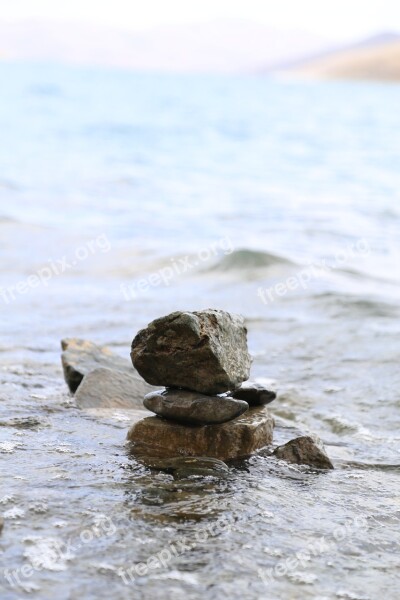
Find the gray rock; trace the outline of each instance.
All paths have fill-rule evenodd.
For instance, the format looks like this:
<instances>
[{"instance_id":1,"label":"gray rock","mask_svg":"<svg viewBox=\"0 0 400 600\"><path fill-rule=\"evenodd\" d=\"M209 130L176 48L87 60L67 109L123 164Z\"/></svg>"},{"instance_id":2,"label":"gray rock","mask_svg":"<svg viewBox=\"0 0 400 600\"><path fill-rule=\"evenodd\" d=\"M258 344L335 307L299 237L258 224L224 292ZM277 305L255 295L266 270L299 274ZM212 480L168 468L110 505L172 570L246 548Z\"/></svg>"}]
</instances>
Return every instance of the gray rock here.
<instances>
[{"instance_id":1,"label":"gray rock","mask_svg":"<svg viewBox=\"0 0 400 600\"><path fill-rule=\"evenodd\" d=\"M132 453L155 455L159 458L170 458L178 455L193 456L204 456L224 460L242 458L250 455L255 451L271 444L273 437L274 420L266 407L255 407L233 420L222 424L208 425L200 427L191 427L157 417L147 417L135 422L128 433L128 440L133 443Z\"/></svg>"},{"instance_id":2,"label":"gray rock","mask_svg":"<svg viewBox=\"0 0 400 600\"><path fill-rule=\"evenodd\" d=\"M166 390L161 390L147 394L144 400L144 406L149 410L162 417L184 423L195 425L202 425L222 423L232 420L244 413L249 407L246 402L227 397L209 396L186 390L170 388Z\"/></svg>"},{"instance_id":3,"label":"gray rock","mask_svg":"<svg viewBox=\"0 0 400 600\"><path fill-rule=\"evenodd\" d=\"M0 535L2 531L4 526L4 518L2 517L0 517Z\"/></svg>"},{"instance_id":4,"label":"gray rock","mask_svg":"<svg viewBox=\"0 0 400 600\"><path fill-rule=\"evenodd\" d=\"M247 333L243 317L219 310L209 309L198 312L175 312L169 315L155 320L137 334L132 343L131 356L132 362L139 373L149 384L161 386L184 388L210 395L225 392L236 388L249 377L251 361L247 347Z\"/></svg>"},{"instance_id":5,"label":"gray rock","mask_svg":"<svg viewBox=\"0 0 400 600\"><path fill-rule=\"evenodd\" d=\"M76 392L75 397L77 406L81 408L124 408L133 409L142 408L143 397L149 390L150 386L132 370L128 372L117 371L105 368L98 368L85 375Z\"/></svg>"},{"instance_id":6,"label":"gray rock","mask_svg":"<svg viewBox=\"0 0 400 600\"><path fill-rule=\"evenodd\" d=\"M69 338L61 341L62 350L63 350L61 357L65 380L69 387L71 392L74 393L85 375L100 367L105 367L111 369L132 373L132 367L128 359L125 359L115 354L105 346L98 346L92 342L76 338Z\"/></svg>"},{"instance_id":7,"label":"gray rock","mask_svg":"<svg viewBox=\"0 0 400 600\"><path fill-rule=\"evenodd\" d=\"M121 392L126 386L126 381L130 380L132 390L136 390L136 393L130 404L138 405L139 399L138 393L142 395L141 400L145 394L156 389L145 382L133 367L130 361L113 353L110 349L105 346L98 346L90 341L74 338L62 340L61 344L63 352L61 357L64 374L65 379L71 392L75 393L85 376L97 369L101 367L111 370L116 374L113 380L117 386L121 388ZM93 405L99 407L108 406L104 401L104 393L99 388L101 381L98 386L93 389L93 397L97 392L101 392L99 397L101 401L99 404ZM131 375L131 378L124 378L123 374ZM90 380L94 386L93 377ZM88 387L86 386L86 395L88 392ZM128 405L124 400L124 407Z\"/></svg>"},{"instance_id":8,"label":"gray rock","mask_svg":"<svg viewBox=\"0 0 400 600\"><path fill-rule=\"evenodd\" d=\"M285 444L276 448L273 454L278 458L286 461L290 463L301 464L307 465L321 469L333 469L334 467L326 452L322 443L317 437L311 436L302 436L292 440Z\"/></svg>"},{"instance_id":9,"label":"gray rock","mask_svg":"<svg viewBox=\"0 0 400 600\"><path fill-rule=\"evenodd\" d=\"M232 395L233 398L240 399L245 401L251 406L257 406L269 404L271 402L276 398L276 393L268 389L264 386L255 382L245 382L241 387L233 392Z\"/></svg>"}]
</instances>

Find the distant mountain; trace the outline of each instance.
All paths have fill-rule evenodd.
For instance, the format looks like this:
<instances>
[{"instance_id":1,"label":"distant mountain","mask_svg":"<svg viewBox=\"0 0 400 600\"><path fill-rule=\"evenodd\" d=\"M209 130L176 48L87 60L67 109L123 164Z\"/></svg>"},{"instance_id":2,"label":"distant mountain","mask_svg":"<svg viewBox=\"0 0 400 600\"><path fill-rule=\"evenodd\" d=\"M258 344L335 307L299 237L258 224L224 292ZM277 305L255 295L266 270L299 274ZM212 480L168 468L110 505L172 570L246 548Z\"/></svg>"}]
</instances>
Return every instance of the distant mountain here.
<instances>
[{"instance_id":1,"label":"distant mountain","mask_svg":"<svg viewBox=\"0 0 400 600\"><path fill-rule=\"evenodd\" d=\"M400 41L400 33L398 32L388 31L390 32L382 32L368 38L360 41L358 44L354 44L354 46L362 47L373 46L380 44L388 44L394 42Z\"/></svg>"},{"instance_id":2,"label":"distant mountain","mask_svg":"<svg viewBox=\"0 0 400 600\"><path fill-rule=\"evenodd\" d=\"M285 73L313 78L334 79L377 80L400 81L400 33L392 32L385 32L358 42L354 44L331 51L326 52L310 58L283 65L281 65L281 70Z\"/></svg>"},{"instance_id":3,"label":"distant mountain","mask_svg":"<svg viewBox=\"0 0 400 600\"><path fill-rule=\"evenodd\" d=\"M285 32L271 29L253 22L230 20L220 20L207 23L162 28L144 32L128 32L80 23L27 20L15 22L0 22L0 58L8 60L54 61L58 62L121 67L142 70L214 72L243 72L259 70L261 66L270 69L284 62L293 61L324 50L331 45L321 37L300 32Z\"/></svg>"}]
</instances>

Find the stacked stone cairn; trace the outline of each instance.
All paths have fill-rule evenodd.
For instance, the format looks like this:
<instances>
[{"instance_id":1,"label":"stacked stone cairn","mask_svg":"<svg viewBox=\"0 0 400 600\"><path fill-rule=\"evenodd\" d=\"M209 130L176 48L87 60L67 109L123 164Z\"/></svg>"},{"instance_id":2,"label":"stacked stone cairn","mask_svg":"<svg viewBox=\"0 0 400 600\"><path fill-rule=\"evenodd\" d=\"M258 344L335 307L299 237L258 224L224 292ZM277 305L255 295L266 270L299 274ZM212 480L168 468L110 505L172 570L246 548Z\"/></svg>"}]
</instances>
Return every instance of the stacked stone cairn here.
<instances>
[{"instance_id":1,"label":"stacked stone cairn","mask_svg":"<svg viewBox=\"0 0 400 600\"><path fill-rule=\"evenodd\" d=\"M146 382L154 386L164 386L160 390L149 393L144 397L144 406L157 416L144 418L133 425L128 434L128 439L135 444L153 449L168 457L180 455L210 457L223 460L244 457L272 442L274 421L265 405L275 399L275 393L258 384L244 383L249 377L251 361L247 346L247 332L243 317L218 310L208 309L198 312L176 312L155 320L137 334L132 343L131 356L133 365Z\"/></svg>"}]
</instances>

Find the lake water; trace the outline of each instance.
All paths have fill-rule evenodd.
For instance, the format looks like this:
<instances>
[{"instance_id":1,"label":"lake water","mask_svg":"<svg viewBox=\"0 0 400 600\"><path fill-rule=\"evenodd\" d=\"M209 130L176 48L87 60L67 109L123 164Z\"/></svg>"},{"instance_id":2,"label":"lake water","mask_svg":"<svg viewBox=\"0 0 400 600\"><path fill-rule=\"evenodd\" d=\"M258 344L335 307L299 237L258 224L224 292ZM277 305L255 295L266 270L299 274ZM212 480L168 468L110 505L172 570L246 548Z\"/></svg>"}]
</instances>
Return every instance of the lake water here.
<instances>
[{"instance_id":1,"label":"lake water","mask_svg":"<svg viewBox=\"0 0 400 600\"><path fill-rule=\"evenodd\" d=\"M355 600L395 599L399 598L400 454L400 268L400 85L283 82L259 77L220 77L155 75L50 66L0 64L0 312L0 429L1 477L0 507L5 523L0 539L2 600L37 598L41 600L199 598ZM279 463L264 452L232 466L227 477L174 480L171 475L150 473L130 456L125 441L130 419L121 411L99 416L77 410L67 392L60 366L60 339L77 336L110 346L117 353L128 357L132 337L152 319L175 310L212 307L242 313L246 318L253 361L252 378L269 384L279 395L270 408L276 419L275 443L282 443L301 433L313 432L322 438L336 470L324 473ZM139 572L136 566L163 552L164 564ZM192 541L190 549L172 550L181 538ZM121 576L134 565L134 577Z\"/></svg>"}]
</instances>

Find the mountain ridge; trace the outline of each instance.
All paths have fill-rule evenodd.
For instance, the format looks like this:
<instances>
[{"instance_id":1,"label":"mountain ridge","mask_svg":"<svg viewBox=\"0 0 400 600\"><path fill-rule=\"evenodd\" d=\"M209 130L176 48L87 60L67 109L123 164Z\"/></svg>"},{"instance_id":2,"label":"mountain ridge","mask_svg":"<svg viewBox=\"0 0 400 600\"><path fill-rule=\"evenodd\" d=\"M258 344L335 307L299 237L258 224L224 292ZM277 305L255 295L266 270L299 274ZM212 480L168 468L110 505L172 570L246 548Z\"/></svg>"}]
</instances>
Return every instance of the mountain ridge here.
<instances>
[{"instance_id":1,"label":"mountain ridge","mask_svg":"<svg viewBox=\"0 0 400 600\"><path fill-rule=\"evenodd\" d=\"M335 50L329 51L297 61L291 64L282 65L279 72L291 76L315 79L367 80L386 81L400 81L400 33L394 32L383 32L352 44L340 47Z\"/></svg>"}]
</instances>

